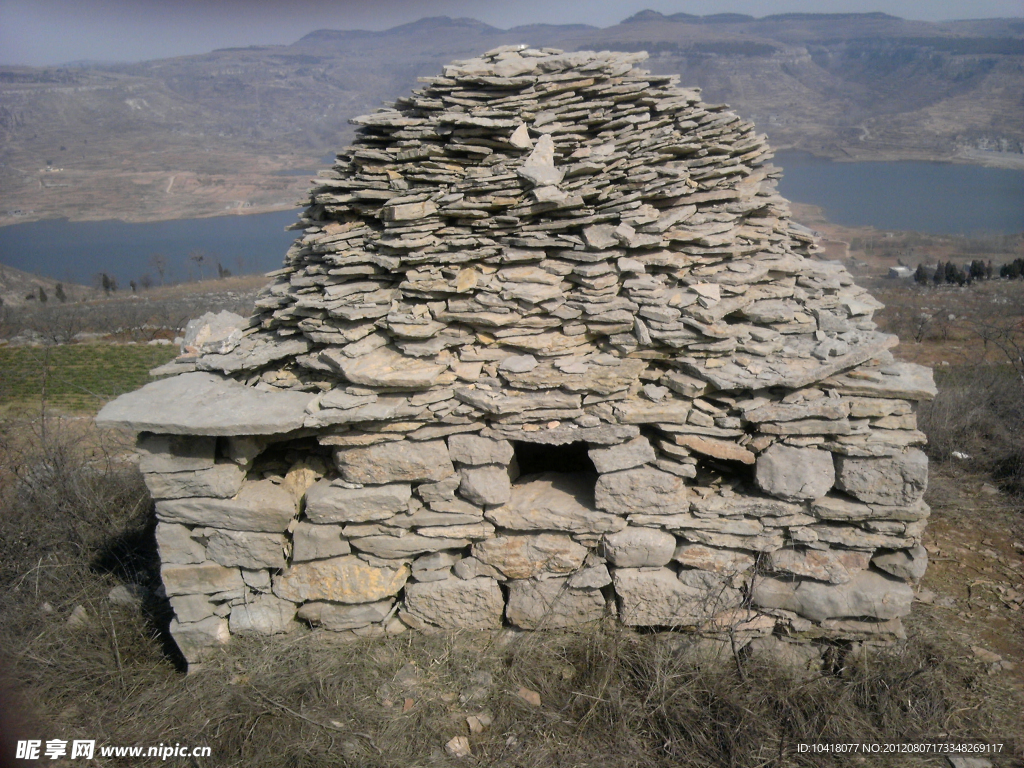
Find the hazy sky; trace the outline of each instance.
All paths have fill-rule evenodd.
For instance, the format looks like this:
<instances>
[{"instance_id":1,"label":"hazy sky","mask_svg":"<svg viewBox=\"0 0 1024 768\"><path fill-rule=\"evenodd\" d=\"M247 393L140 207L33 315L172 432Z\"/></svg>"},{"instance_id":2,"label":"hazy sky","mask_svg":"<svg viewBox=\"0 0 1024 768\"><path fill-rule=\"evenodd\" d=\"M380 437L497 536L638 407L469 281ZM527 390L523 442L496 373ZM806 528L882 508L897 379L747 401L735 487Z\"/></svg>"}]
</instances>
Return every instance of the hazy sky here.
<instances>
[{"instance_id":1,"label":"hazy sky","mask_svg":"<svg viewBox=\"0 0 1024 768\"><path fill-rule=\"evenodd\" d=\"M381 30L428 16L468 16L501 28L534 23L584 23L603 27L612 25L642 9L700 14L736 12L760 16L784 12L857 12L882 11L905 18L935 21L950 19L1023 16L1022 0L834 0L824 5L820 0L379 0L105 0L0 0L0 63L42 65L85 59L116 61L132 61L206 52L215 48L259 44L288 44L316 28Z\"/></svg>"}]
</instances>

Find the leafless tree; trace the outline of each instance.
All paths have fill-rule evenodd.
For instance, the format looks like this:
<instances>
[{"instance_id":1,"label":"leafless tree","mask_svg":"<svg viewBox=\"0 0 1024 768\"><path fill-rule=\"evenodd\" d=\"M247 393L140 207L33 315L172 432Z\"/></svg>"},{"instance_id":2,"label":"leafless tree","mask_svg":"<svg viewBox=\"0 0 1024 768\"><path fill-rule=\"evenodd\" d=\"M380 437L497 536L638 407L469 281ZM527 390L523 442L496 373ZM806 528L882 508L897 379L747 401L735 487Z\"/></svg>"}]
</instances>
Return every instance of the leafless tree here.
<instances>
[{"instance_id":1,"label":"leafless tree","mask_svg":"<svg viewBox=\"0 0 1024 768\"><path fill-rule=\"evenodd\" d=\"M149 262L159 276L161 286L165 284L165 275L167 267L167 257L158 253L154 253L150 258Z\"/></svg>"}]
</instances>

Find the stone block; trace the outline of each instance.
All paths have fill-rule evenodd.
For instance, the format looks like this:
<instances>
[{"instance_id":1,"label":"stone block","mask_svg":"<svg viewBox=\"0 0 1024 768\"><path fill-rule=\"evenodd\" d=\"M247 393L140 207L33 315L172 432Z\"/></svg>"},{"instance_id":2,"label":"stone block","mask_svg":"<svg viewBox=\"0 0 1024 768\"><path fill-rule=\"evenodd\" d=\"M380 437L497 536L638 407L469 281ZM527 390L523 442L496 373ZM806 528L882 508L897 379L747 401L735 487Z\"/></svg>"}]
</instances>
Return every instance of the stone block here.
<instances>
[{"instance_id":1,"label":"stone block","mask_svg":"<svg viewBox=\"0 0 1024 768\"><path fill-rule=\"evenodd\" d=\"M227 620L220 617L213 616L193 623L183 623L175 619L171 620L169 630L183 656L189 664L200 662L209 658L222 646L230 642L230 634Z\"/></svg>"},{"instance_id":2,"label":"stone block","mask_svg":"<svg viewBox=\"0 0 1024 768\"><path fill-rule=\"evenodd\" d=\"M195 564L207 561L205 545L193 538L191 529L183 525L172 523L157 522L155 535L161 563L174 564Z\"/></svg>"},{"instance_id":3,"label":"stone block","mask_svg":"<svg viewBox=\"0 0 1024 768\"><path fill-rule=\"evenodd\" d=\"M655 569L617 568L612 571L613 584L618 603L619 619L628 626L688 626L700 623L707 615L707 595L704 590L688 586L680 581L675 572L667 568Z\"/></svg>"},{"instance_id":4,"label":"stone block","mask_svg":"<svg viewBox=\"0 0 1024 768\"><path fill-rule=\"evenodd\" d=\"M420 554L446 549L459 549L470 545L470 538L452 538L423 536L405 531L396 531L400 535L371 535L350 539L352 546L359 551L371 554L379 558L399 560L413 557Z\"/></svg>"},{"instance_id":5,"label":"stone block","mask_svg":"<svg viewBox=\"0 0 1024 768\"><path fill-rule=\"evenodd\" d=\"M549 472L537 475L523 476L512 486L510 499L505 505L486 511L485 516L497 526L516 531L565 531L578 534L599 534L622 529L626 524L622 518L594 509L594 485L596 478L593 474Z\"/></svg>"},{"instance_id":6,"label":"stone block","mask_svg":"<svg viewBox=\"0 0 1024 768\"><path fill-rule=\"evenodd\" d=\"M496 629L501 627L504 608L504 600L498 584L494 579L478 577L470 579L451 578L441 581L410 583L404 592L407 612L443 629L468 629L473 630Z\"/></svg>"},{"instance_id":7,"label":"stone block","mask_svg":"<svg viewBox=\"0 0 1024 768\"><path fill-rule=\"evenodd\" d=\"M232 634L253 634L270 635L284 633L295 628L296 605L292 602L278 598L270 594L264 594L251 599L244 603L232 606L229 618L229 628Z\"/></svg>"},{"instance_id":8,"label":"stone block","mask_svg":"<svg viewBox=\"0 0 1024 768\"><path fill-rule=\"evenodd\" d=\"M625 515L637 513L650 514L674 514L686 512L689 508L688 491L682 478L649 466L645 466L600 475L595 487L595 501L597 508L614 514Z\"/></svg>"},{"instance_id":9,"label":"stone block","mask_svg":"<svg viewBox=\"0 0 1024 768\"><path fill-rule=\"evenodd\" d=\"M305 409L314 396L310 393L259 390L212 373L192 372L159 380L119 397L102 408L96 418L97 425L103 427L119 427L138 432L146 431L161 434L194 435L269 435L284 434L301 428L305 419Z\"/></svg>"},{"instance_id":10,"label":"stone block","mask_svg":"<svg viewBox=\"0 0 1024 768\"><path fill-rule=\"evenodd\" d=\"M245 476L245 469L233 463L223 463L201 470L166 473L152 473L144 474L144 480L153 499L173 499L191 497L228 498L234 497L242 486Z\"/></svg>"},{"instance_id":11,"label":"stone block","mask_svg":"<svg viewBox=\"0 0 1024 768\"><path fill-rule=\"evenodd\" d=\"M498 464L507 466L515 453L510 441L485 438L476 435L464 434L449 436L448 445L451 460L455 462L470 465Z\"/></svg>"},{"instance_id":12,"label":"stone block","mask_svg":"<svg viewBox=\"0 0 1024 768\"><path fill-rule=\"evenodd\" d=\"M680 544L675 551L672 559L687 567L725 574L742 573L755 565L755 558L748 552L738 550L724 549L703 544Z\"/></svg>"},{"instance_id":13,"label":"stone block","mask_svg":"<svg viewBox=\"0 0 1024 768\"><path fill-rule=\"evenodd\" d=\"M351 550L348 540L342 536L342 525L322 525L300 522L294 527L292 542L293 547L292 558L293 562L323 559L349 554Z\"/></svg>"},{"instance_id":14,"label":"stone block","mask_svg":"<svg viewBox=\"0 0 1024 768\"><path fill-rule=\"evenodd\" d=\"M336 449L334 455L335 462L344 480L354 483L377 484L408 482L437 482L455 473L445 442L441 440L412 442L403 440L362 447Z\"/></svg>"},{"instance_id":15,"label":"stone block","mask_svg":"<svg viewBox=\"0 0 1024 768\"><path fill-rule=\"evenodd\" d=\"M232 499L193 498L158 501L156 505L156 516L161 521L236 530L284 532L296 514L295 500L286 490L268 480L245 483L239 493Z\"/></svg>"},{"instance_id":16,"label":"stone block","mask_svg":"<svg viewBox=\"0 0 1024 768\"><path fill-rule=\"evenodd\" d=\"M305 512L310 521L319 524L346 522L362 522L385 519L407 509L411 496L411 486L407 483L396 483L358 488L348 488L332 484L331 480L319 480L306 493Z\"/></svg>"},{"instance_id":17,"label":"stone block","mask_svg":"<svg viewBox=\"0 0 1024 768\"><path fill-rule=\"evenodd\" d=\"M140 459L139 468L142 473L171 473L201 470L213 467L215 462L216 438L185 435L170 435L143 433L137 438L136 449Z\"/></svg>"},{"instance_id":18,"label":"stone block","mask_svg":"<svg viewBox=\"0 0 1024 768\"><path fill-rule=\"evenodd\" d=\"M818 623L828 619L868 617L885 620L904 616L909 612L913 595L911 587L904 582L871 570L857 571L845 584L832 584L819 581L765 577L755 580L751 592L753 603L761 607L789 610Z\"/></svg>"},{"instance_id":19,"label":"stone block","mask_svg":"<svg viewBox=\"0 0 1024 768\"><path fill-rule=\"evenodd\" d=\"M622 444L608 447L589 449L589 455L599 473L605 473L634 468L652 462L656 459L655 452L648 439L642 436L638 436L632 440Z\"/></svg>"},{"instance_id":20,"label":"stone block","mask_svg":"<svg viewBox=\"0 0 1024 768\"><path fill-rule=\"evenodd\" d=\"M553 629L574 627L601 619L605 612L605 599L599 589L579 589L569 587L565 578L516 580L509 582L509 596L505 616L513 624L524 629Z\"/></svg>"},{"instance_id":21,"label":"stone block","mask_svg":"<svg viewBox=\"0 0 1024 768\"><path fill-rule=\"evenodd\" d=\"M394 604L393 598L376 602L350 605L316 601L303 604L298 611L299 618L332 631L343 631L361 628L382 622L390 614Z\"/></svg>"},{"instance_id":22,"label":"stone block","mask_svg":"<svg viewBox=\"0 0 1024 768\"><path fill-rule=\"evenodd\" d=\"M258 532L211 529L205 529L204 534L207 539L207 552L210 560L226 566L238 566L249 569L258 569L265 568L276 569L286 567L285 554L286 539L283 534Z\"/></svg>"},{"instance_id":23,"label":"stone block","mask_svg":"<svg viewBox=\"0 0 1024 768\"><path fill-rule=\"evenodd\" d=\"M836 455L837 487L858 499L869 504L899 505L912 505L921 499L927 487L928 460L925 454L917 449L910 449L901 455L889 458L858 458L840 455Z\"/></svg>"},{"instance_id":24,"label":"stone block","mask_svg":"<svg viewBox=\"0 0 1024 768\"><path fill-rule=\"evenodd\" d=\"M887 573L898 578L913 582L920 580L925 574L928 563L928 553L924 546L919 545L909 549L878 553L871 559L871 563Z\"/></svg>"},{"instance_id":25,"label":"stone block","mask_svg":"<svg viewBox=\"0 0 1024 768\"><path fill-rule=\"evenodd\" d=\"M587 554L587 549L566 535L549 533L533 534L511 534L477 542L473 545L472 554L478 560L497 569L508 579L527 579L542 573L569 573L579 568Z\"/></svg>"},{"instance_id":26,"label":"stone block","mask_svg":"<svg viewBox=\"0 0 1024 768\"><path fill-rule=\"evenodd\" d=\"M182 623L194 623L215 615L215 605L204 595L196 594L173 596L168 599L177 620Z\"/></svg>"},{"instance_id":27,"label":"stone block","mask_svg":"<svg viewBox=\"0 0 1024 768\"><path fill-rule=\"evenodd\" d=\"M788 501L812 500L825 495L835 483L835 470L831 453L813 448L795 448L777 442L757 457L755 469L755 480L759 488L769 495Z\"/></svg>"},{"instance_id":28,"label":"stone block","mask_svg":"<svg viewBox=\"0 0 1024 768\"><path fill-rule=\"evenodd\" d=\"M603 554L614 566L622 568L657 567L666 565L671 561L676 550L677 542L675 536L665 531L652 528L630 526L622 530L604 536L602 546Z\"/></svg>"},{"instance_id":29,"label":"stone block","mask_svg":"<svg viewBox=\"0 0 1024 768\"><path fill-rule=\"evenodd\" d=\"M405 584L411 570L406 564L397 564L393 567L376 567L353 555L348 555L324 560L295 563L273 579L273 592L279 597L295 602L320 600L343 603L365 603L379 601L397 594Z\"/></svg>"},{"instance_id":30,"label":"stone block","mask_svg":"<svg viewBox=\"0 0 1024 768\"><path fill-rule=\"evenodd\" d=\"M460 482L459 494L472 503L484 506L492 506L504 504L511 498L511 484L507 468L503 466L490 465L488 466L466 466L459 469Z\"/></svg>"},{"instance_id":31,"label":"stone block","mask_svg":"<svg viewBox=\"0 0 1024 768\"><path fill-rule=\"evenodd\" d=\"M868 567L871 553L861 550L833 549L809 549L788 547L770 553L768 557L769 564L772 569L837 584L843 584L849 582L853 574Z\"/></svg>"},{"instance_id":32,"label":"stone block","mask_svg":"<svg viewBox=\"0 0 1024 768\"><path fill-rule=\"evenodd\" d=\"M167 596L190 594L213 594L242 589L244 585L238 568L229 568L214 562L182 565L164 564L161 568L161 575Z\"/></svg>"}]
</instances>

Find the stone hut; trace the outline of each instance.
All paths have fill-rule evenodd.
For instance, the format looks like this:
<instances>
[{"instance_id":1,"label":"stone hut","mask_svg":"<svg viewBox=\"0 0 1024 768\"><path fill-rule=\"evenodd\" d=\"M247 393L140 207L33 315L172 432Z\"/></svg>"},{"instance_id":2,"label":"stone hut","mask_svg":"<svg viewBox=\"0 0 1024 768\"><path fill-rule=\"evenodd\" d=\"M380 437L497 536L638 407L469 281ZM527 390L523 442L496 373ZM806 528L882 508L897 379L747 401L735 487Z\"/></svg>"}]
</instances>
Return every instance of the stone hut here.
<instances>
[{"instance_id":1,"label":"stone hut","mask_svg":"<svg viewBox=\"0 0 1024 768\"><path fill-rule=\"evenodd\" d=\"M241 330L200 339L159 380L104 407L97 422L137 431L140 466L155 501L163 583L176 617L170 629L189 662L198 662L233 633L284 633L310 625L366 637L415 629L572 628L610 616L636 627L682 628L745 639L773 633L795 638L882 642L900 636L915 582L924 573L927 464L915 418L916 402L935 395L930 370L892 359L896 338L877 331L871 315L880 307L839 264L815 259L812 233L791 221L764 136L722 105L705 104L696 90L634 67L646 54L572 52L516 46L452 64L391 106L355 119L359 136L314 183L295 241Z\"/></svg>"}]
</instances>

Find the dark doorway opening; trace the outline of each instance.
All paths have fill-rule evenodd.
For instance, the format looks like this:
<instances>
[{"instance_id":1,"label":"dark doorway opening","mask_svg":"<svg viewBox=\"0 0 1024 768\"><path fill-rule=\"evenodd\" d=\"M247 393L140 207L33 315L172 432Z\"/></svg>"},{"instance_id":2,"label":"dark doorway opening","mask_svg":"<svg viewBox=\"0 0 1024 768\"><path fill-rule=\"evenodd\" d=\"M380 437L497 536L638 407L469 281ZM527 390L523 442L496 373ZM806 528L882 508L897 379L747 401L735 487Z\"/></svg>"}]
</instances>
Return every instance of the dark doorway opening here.
<instances>
[{"instance_id":1,"label":"dark doorway opening","mask_svg":"<svg viewBox=\"0 0 1024 768\"><path fill-rule=\"evenodd\" d=\"M551 445L523 442L513 442L516 461L520 475L529 475L547 472L578 473L591 473L596 475L597 471L588 454L588 445L582 441L564 445Z\"/></svg>"}]
</instances>

